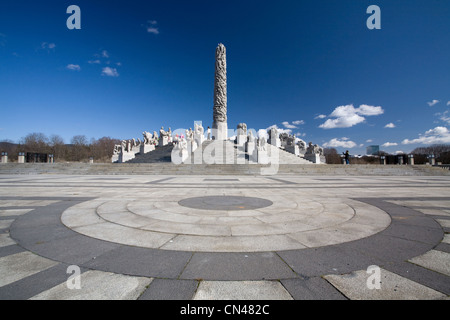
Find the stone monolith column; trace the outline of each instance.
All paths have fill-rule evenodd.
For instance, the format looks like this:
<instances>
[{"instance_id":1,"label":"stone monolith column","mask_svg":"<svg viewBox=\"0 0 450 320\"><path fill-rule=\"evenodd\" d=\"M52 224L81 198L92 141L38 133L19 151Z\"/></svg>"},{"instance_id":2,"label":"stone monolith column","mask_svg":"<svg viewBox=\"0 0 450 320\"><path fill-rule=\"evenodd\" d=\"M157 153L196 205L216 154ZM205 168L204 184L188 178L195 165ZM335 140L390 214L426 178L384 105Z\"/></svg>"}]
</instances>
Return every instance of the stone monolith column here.
<instances>
[{"instance_id":1,"label":"stone monolith column","mask_svg":"<svg viewBox=\"0 0 450 320\"><path fill-rule=\"evenodd\" d=\"M227 80L226 49L223 44L219 44L216 50L215 76L214 93L213 121L212 130L212 140L225 140L228 138L227 133L228 129L227 122Z\"/></svg>"}]
</instances>

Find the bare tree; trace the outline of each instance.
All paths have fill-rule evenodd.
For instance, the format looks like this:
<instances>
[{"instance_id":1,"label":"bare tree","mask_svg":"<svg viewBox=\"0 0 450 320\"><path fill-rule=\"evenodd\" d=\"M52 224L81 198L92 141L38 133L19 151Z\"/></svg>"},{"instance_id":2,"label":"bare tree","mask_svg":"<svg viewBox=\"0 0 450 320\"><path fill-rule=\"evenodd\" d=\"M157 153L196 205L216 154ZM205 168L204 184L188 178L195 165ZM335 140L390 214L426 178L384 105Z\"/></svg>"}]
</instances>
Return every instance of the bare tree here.
<instances>
[{"instance_id":1,"label":"bare tree","mask_svg":"<svg viewBox=\"0 0 450 320\"><path fill-rule=\"evenodd\" d=\"M30 133L21 140L20 144L22 145L21 148L24 152L43 153L48 153L49 149L48 143L49 141L46 135L42 133Z\"/></svg>"},{"instance_id":2,"label":"bare tree","mask_svg":"<svg viewBox=\"0 0 450 320\"><path fill-rule=\"evenodd\" d=\"M77 135L71 138L72 150L70 160L73 161L87 161L89 156L90 150L88 143L88 141L85 135Z\"/></svg>"},{"instance_id":3,"label":"bare tree","mask_svg":"<svg viewBox=\"0 0 450 320\"><path fill-rule=\"evenodd\" d=\"M340 156L335 148L324 148L324 155L326 159L326 163L329 164L342 164L342 160Z\"/></svg>"},{"instance_id":4,"label":"bare tree","mask_svg":"<svg viewBox=\"0 0 450 320\"><path fill-rule=\"evenodd\" d=\"M115 144L120 144L120 140L119 139L115 139L108 137L103 137L97 140L93 139L91 141L91 156L93 156L96 160L97 161L103 161L107 162L111 159Z\"/></svg>"},{"instance_id":5,"label":"bare tree","mask_svg":"<svg viewBox=\"0 0 450 320\"><path fill-rule=\"evenodd\" d=\"M55 160L62 160L67 158L67 149L64 142L63 138L58 135L54 134L50 136L49 141L50 152L54 155Z\"/></svg>"}]
</instances>

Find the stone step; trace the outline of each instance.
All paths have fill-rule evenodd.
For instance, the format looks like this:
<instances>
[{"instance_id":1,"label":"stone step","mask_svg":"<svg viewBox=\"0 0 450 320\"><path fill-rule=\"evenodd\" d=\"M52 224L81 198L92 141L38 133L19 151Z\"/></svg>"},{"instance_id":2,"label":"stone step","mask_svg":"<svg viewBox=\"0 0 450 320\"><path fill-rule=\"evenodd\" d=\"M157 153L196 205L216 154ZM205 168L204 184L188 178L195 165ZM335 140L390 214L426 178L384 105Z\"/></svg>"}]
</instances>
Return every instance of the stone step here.
<instances>
[{"instance_id":1,"label":"stone step","mask_svg":"<svg viewBox=\"0 0 450 320\"><path fill-rule=\"evenodd\" d=\"M348 165L321 165L299 164L282 164L275 166L256 164L187 164L176 165L171 163L132 163L114 164L96 163L92 164L86 163L55 163L51 164L27 163L23 164L13 163L0 164L0 174L4 175L9 174L52 174L85 175L206 175L258 175L262 174L262 170L273 168L273 174L313 175L346 176L354 176L358 175L365 176L369 175L394 176L445 176L450 175L450 170L444 168L422 165L411 166L409 165Z\"/></svg>"},{"instance_id":2,"label":"stone step","mask_svg":"<svg viewBox=\"0 0 450 320\"><path fill-rule=\"evenodd\" d=\"M186 159L185 163L190 164L198 163L209 164L219 164L223 163L230 164L243 164L247 163L252 164L256 164L256 154L254 157L245 152L244 146L238 146L232 141L227 140L225 141L209 141L205 141L205 142L193 152L192 151L191 156ZM268 144L266 146L268 156L271 163L288 164L313 164L312 162L281 149Z\"/></svg>"},{"instance_id":3,"label":"stone step","mask_svg":"<svg viewBox=\"0 0 450 320\"><path fill-rule=\"evenodd\" d=\"M156 146L155 150L152 151L144 154L138 153L135 156L135 158L128 161L125 163L154 163L167 162L171 162L171 155L173 147L173 146L174 145L170 144L165 146L159 147L161 146Z\"/></svg>"}]
</instances>

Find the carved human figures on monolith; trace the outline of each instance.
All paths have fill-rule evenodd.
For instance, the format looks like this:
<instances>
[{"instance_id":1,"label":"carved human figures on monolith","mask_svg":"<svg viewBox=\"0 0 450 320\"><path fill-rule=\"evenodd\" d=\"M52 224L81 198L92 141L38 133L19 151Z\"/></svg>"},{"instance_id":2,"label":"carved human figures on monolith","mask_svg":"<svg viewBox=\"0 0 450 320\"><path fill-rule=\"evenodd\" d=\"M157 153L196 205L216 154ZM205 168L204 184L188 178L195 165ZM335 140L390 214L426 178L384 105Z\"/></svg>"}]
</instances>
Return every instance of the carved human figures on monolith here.
<instances>
[{"instance_id":1,"label":"carved human figures on monolith","mask_svg":"<svg viewBox=\"0 0 450 320\"><path fill-rule=\"evenodd\" d=\"M227 133L228 128L227 125L227 72L226 53L226 49L223 44L219 44L216 50L215 74L214 93L213 119L212 132L212 136L213 140L226 140L228 136Z\"/></svg>"}]
</instances>

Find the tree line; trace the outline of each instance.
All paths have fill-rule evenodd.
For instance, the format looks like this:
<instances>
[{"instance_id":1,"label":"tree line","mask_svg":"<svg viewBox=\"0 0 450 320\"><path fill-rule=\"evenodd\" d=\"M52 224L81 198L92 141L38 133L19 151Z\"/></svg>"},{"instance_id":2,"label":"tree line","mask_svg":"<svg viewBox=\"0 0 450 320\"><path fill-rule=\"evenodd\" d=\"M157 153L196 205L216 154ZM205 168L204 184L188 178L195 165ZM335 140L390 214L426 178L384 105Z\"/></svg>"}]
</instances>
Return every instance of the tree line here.
<instances>
[{"instance_id":1,"label":"tree line","mask_svg":"<svg viewBox=\"0 0 450 320\"><path fill-rule=\"evenodd\" d=\"M92 156L96 162L110 162L115 145L121 143L121 139L116 139L109 137L103 137L99 139L93 138L89 140L85 135L76 135L72 137L69 144L66 144L61 136L55 134L50 136L40 133L30 133L21 139L18 144L12 142L7 140L0 141L0 151L8 153L8 161L16 161L19 153L30 153L53 154L55 162L87 162Z\"/></svg>"},{"instance_id":2,"label":"tree line","mask_svg":"<svg viewBox=\"0 0 450 320\"><path fill-rule=\"evenodd\" d=\"M121 140L108 137L103 137L99 139L93 138L89 140L85 135L76 135L71 138L70 144L66 144L61 136L54 134L49 137L42 133L31 133L22 138L18 144L12 142L7 140L0 141L0 152L8 152L8 161L17 161L18 152L30 153L53 154L56 162L87 162L91 156L97 162L110 162L115 145L121 144ZM436 162L440 162L444 164L450 164L450 144L436 144L429 146L416 148L409 154L414 154L414 160L415 164L424 164L428 162L428 156L432 154L435 158ZM324 148L324 153L327 164L342 164L342 160L341 156L335 148ZM371 156L364 156L360 158L352 158L352 164L379 164L379 158ZM390 154L384 151L380 151L378 156Z\"/></svg>"},{"instance_id":3,"label":"tree line","mask_svg":"<svg viewBox=\"0 0 450 320\"><path fill-rule=\"evenodd\" d=\"M408 154L414 154L414 164L426 164L429 160L429 155L434 155L436 163L440 162L443 164L450 164L450 145L446 144L436 144L428 146L416 148ZM380 162L379 156L393 156L387 152L379 150L378 156L363 156L359 158L352 158L350 163L357 164L379 164ZM324 148L324 154L326 158L327 164L342 164L342 160L341 156L335 148Z\"/></svg>"}]
</instances>

